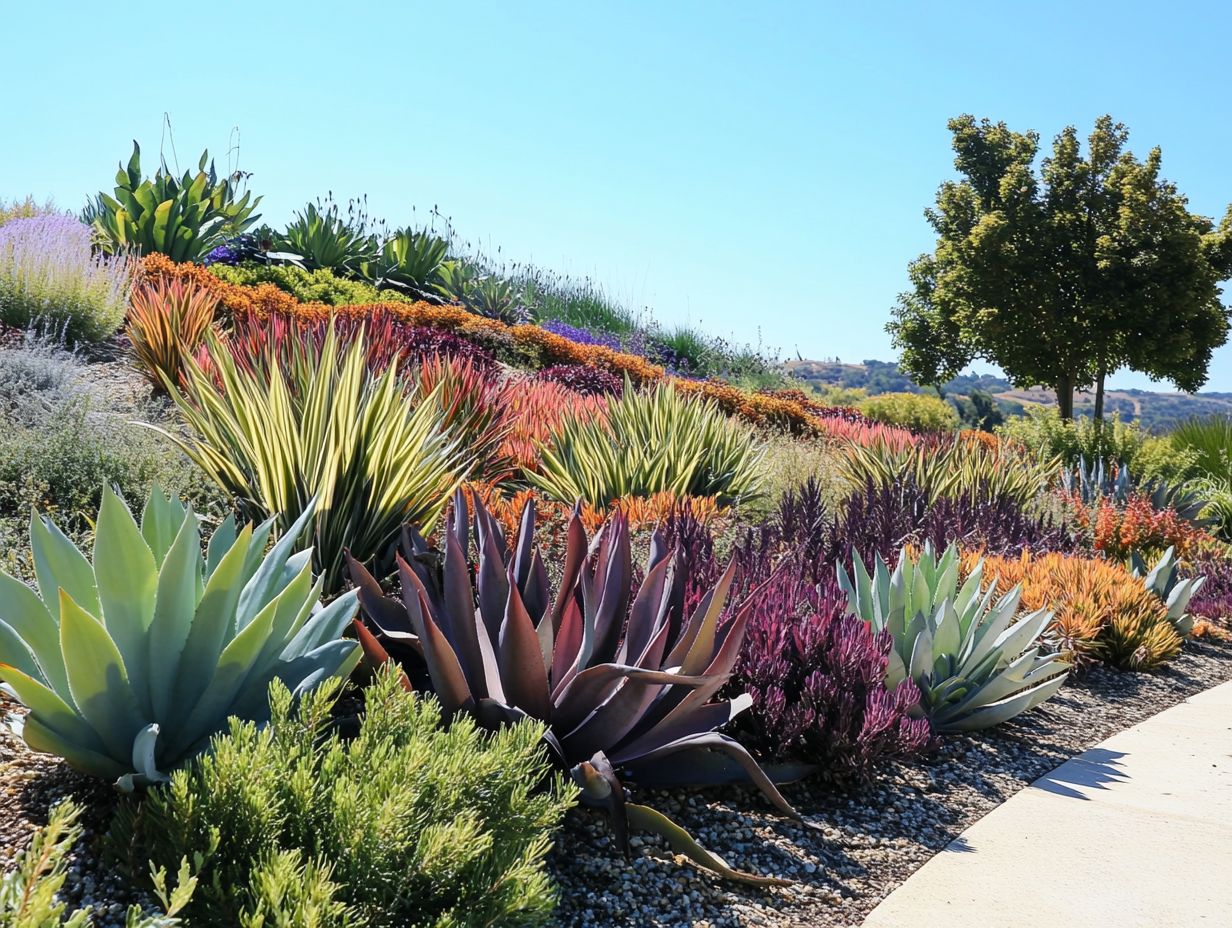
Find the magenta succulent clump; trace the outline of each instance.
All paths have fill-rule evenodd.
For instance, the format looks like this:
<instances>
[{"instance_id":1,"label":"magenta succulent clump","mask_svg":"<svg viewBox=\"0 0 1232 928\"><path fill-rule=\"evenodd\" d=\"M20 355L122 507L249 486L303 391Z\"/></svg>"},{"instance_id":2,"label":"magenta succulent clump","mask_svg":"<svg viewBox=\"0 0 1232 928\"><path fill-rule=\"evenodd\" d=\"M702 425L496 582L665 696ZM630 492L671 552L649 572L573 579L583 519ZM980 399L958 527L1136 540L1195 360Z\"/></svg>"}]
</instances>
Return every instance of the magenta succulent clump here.
<instances>
[{"instance_id":1,"label":"magenta succulent clump","mask_svg":"<svg viewBox=\"0 0 1232 928\"><path fill-rule=\"evenodd\" d=\"M106 257L93 253L91 229L71 215L52 213L11 220L0 226L0 323L23 329L36 325L52 328L68 342L97 341L110 336L119 328L126 312L131 285L132 261L126 257Z\"/></svg>"}]
</instances>

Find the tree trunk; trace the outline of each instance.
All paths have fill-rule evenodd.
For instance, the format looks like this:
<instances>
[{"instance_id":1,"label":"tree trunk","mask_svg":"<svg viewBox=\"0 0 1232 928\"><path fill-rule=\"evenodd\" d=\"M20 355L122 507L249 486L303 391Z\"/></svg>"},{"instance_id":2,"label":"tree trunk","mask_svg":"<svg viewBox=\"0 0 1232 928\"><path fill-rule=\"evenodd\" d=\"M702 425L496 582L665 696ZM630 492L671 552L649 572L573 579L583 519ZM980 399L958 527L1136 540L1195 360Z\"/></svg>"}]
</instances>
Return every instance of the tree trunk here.
<instances>
[{"instance_id":1,"label":"tree trunk","mask_svg":"<svg viewBox=\"0 0 1232 928\"><path fill-rule=\"evenodd\" d=\"M1073 406L1075 383L1075 377L1071 375L1065 375L1056 386L1058 411L1061 419L1067 421L1073 419Z\"/></svg>"},{"instance_id":2,"label":"tree trunk","mask_svg":"<svg viewBox=\"0 0 1232 928\"><path fill-rule=\"evenodd\" d=\"M1101 368L1097 376L1094 409L1094 418L1097 428L1102 425L1104 414L1105 382L1106 375L1105 371Z\"/></svg>"}]
</instances>

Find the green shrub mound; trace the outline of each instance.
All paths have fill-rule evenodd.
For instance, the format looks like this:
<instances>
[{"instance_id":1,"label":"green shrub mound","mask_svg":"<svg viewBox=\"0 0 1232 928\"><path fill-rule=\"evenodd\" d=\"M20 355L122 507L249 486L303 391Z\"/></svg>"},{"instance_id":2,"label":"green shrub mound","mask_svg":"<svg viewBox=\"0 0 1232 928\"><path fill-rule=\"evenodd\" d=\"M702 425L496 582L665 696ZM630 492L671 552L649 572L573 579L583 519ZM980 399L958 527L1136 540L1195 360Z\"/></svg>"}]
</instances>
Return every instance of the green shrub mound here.
<instances>
[{"instance_id":1,"label":"green shrub mound","mask_svg":"<svg viewBox=\"0 0 1232 928\"><path fill-rule=\"evenodd\" d=\"M886 424L922 431L943 431L957 428L960 423L959 415L953 406L943 400L933 396L903 392L876 395L860 401L857 406L860 412L872 420Z\"/></svg>"},{"instance_id":2,"label":"green shrub mound","mask_svg":"<svg viewBox=\"0 0 1232 928\"><path fill-rule=\"evenodd\" d=\"M198 860L198 888L186 915L193 926L423 926L527 926L547 923L554 907L554 892L542 865L553 835L577 793L561 776L550 776L539 723L520 723L488 735L463 716L444 729L437 701L403 691L398 674L382 673L365 693L365 711L354 739L344 741L331 715L339 685L329 683L294 705L288 689L276 683L271 687L272 723L263 728L233 720L229 734L216 738L211 751L140 802L128 801L118 812L108 843L135 876L161 861Z\"/></svg>"},{"instance_id":3,"label":"green shrub mound","mask_svg":"<svg viewBox=\"0 0 1232 928\"><path fill-rule=\"evenodd\" d=\"M224 281L237 285L254 286L264 283L272 284L304 303L320 303L333 306L370 304L385 302L412 302L409 298L394 290L380 290L367 282L340 277L327 268L308 270L292 265L275 265L247 264L235 266L216 264L210 266L210 272Z\"/></svg>"}]
</instances>

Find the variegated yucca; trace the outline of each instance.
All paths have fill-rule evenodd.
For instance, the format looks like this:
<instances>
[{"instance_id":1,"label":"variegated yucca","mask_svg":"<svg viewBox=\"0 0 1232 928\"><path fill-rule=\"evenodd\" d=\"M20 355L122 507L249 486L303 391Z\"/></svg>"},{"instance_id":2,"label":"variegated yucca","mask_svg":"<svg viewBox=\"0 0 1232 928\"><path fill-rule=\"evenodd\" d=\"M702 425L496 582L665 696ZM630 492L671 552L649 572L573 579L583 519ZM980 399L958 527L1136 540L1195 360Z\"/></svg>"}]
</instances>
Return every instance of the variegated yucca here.
<instances>
[{"instance_id":1,"label":"variegated yucca","mask_svg":"<svg viewBox=\"0 0 1232 928\"><path fill-rule=\"evenodd\" d=\"M892 572L879 554L871 576L858 554L854 555L853 578L839 565L839 584L847 594L851 611L870 624L874 632L889 631L893 640L885 685L892 690L908 677L920 688L922 711L938 731L966 731L997 725L1044 702L1060 688L1070 666L1061 657L1040 655L1039 638L1053 617L1045 610L1019 614L1021 591L1016 587L994 601L997 585L981 586L982 569L978 564L960 586L958 549L952 545L938 558L928 544L917 558L905 548Z\"/></svg>"},{"instance_id":2,"label":"variegated yucca","mask_svg":"<svg viewBox=\"0 0 1232 928\"><path fill-rule=\"evenodd\" d=\"M712 401L683 395L666 382L647 392L637 392L627 380L622 397L610 401L604 417L566 415L542 445L540 468L526 471L527 478L552 498L571 504L579 499L600 510L622 497L670 492L676 496L714 497L719 506L738 504L761 493L763 448L751 428L727 417Z\"/></svg>"},{"instance_id":3,"label":"variegated yucca","mask_svg":"<svg viewBox=\"0 0 1232 928\"><path fill-rule=\"evenodd\" d=\"M204 748L213 735L225 729L230 716L259 721L268 717L267 688L275 678L300 693L329 677L349 672L358 659L357 645L341 637L357 608L352 592L320 607L321 580L312 578L310 551L291 553L313 510L312 502L266 554L273 521L238 529L230 517L213 533L203 556L199 522L192 510L154 488L138 525L118 495L105 490L97 522L92 562L48 519L33 515L29 532L38 591L0 572L0 680L31 711L15 723L31 749L59 755L80 771L118 781L123 788L165 780L167 773Z\"/></svg>"},{"instance_id":4,"label":"variegated yucca","mask_svg":"<svg viewBox=\"0 0 1232 928\"><path fill-rule=\"evenodd\" d=\"M131 298L126 329L139 369L158 389L163 387L164 379L176 384L180 383L186 357L190 357L196 352L213 322L218 303L217 297L190 281L170 280L160 277L136 288Z\"/></svg>"},{"instance_id":5,"label":"variegated yucca","mask_svg":"<svg viewBox=\"0 0 1232 928\"><path fill-rule=\"evenodd\" d=\"M310 499L318 499L316 514L307 527L327 594L341 588L343 547L364 562L382 557L405 521L423 528L433 523L470 469L469 451L449 428L436 390L425 395L403 383L396 364L376 375L368 369L363 332L343 347L332 325L319 348L307 340L286 339L257 362L241 365L226 346L211 336L208 367L188 359L183 390L166 384L194 434L191 438L164 431L210 477L236 499L243 512L253 517L272 518L284 530L304 512Z\"/></svg>"}]
</instances>

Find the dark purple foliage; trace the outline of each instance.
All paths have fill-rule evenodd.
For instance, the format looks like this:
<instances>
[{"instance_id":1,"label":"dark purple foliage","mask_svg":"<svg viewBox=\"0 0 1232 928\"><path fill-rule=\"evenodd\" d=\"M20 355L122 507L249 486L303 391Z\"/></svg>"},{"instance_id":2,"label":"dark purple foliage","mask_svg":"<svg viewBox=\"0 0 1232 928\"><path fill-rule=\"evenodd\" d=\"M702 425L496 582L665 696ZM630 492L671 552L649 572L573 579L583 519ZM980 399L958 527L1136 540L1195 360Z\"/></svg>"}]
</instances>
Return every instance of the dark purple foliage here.
<instances>
[{"instance_id":1,"label":"dark purple foliage","mask_svg":"<svg viewBox=\"0 0 1232 928\"><path fill-rule=\"evenodd\" d=\"M434 355L449 356L467 360L480 367L487 369L494 367L496 363L493 353L471 340L445 330L426 326L406 326L398 336L398 344L403 357L424 360Z\"/></svg>"},{"instance_id":2,"label":"dark purple foliage","mask_svg":"<svg viewBox=\"0 0 1232 928\"><path fill-rule=\"evenodd\" d=\"M754 706L735 720L733 732L740 741L767 758L818 766L821 775L834 783L848 784L872 779L880 763L929 750L933 739L927 721L909 717L920 696L910 680L891 694L883 687L890 644L888 636L874 636L865 622L848 614L832 565L817 553L833 544L817 485L808 485L797 493L787 494L774 518L745 534L733 553L741 570L730 601L741 604L752 598L755 603L741 656L729 687L731 693L749 692ZM671 517L665 527L668 541L679 545L690 573L685 591L687 615L713 583L719 571L709 530L685 513Z\"/></svg>"},{"instance_id":3,"label":"dark purple foliage","mask_svg":"<svg viewBox=\"0 0 1232 928\"><path fill-rule=\"evenodd\" d=\"M1191 558L1184 576L1205 576L1206 581L1190 601L1189 610L1192 614L1225 625L1232 624L1232 558L1216 554L1207 554Z\"/></svg>"},{"instance_id":4,"label":"dark purple foliage","mask_svg":"<svg viewBox=\"0 0 1232 928\"><path fill-rule=\"evenodd\" d=\"M621 378L608 371L587 365L562 364L542 369L535 375L538 380L557 383L578 393L586 395L609 395L617 397L622 396L624 383Z\"/></svg>"},{"instance_id":5,"label":"dark purple foliage","mask_svg":"<svg viewBox=\"0 0 1232 928\"><path fill-rule=\"evenodd\" d=\"M750 750L779 759L818 765L823 778L844 785L870 781L885 762L929 750L933 738L927 720L909 716L921 696L910 679L889 693L884 686L888 655L892 644L888 631L875 636L864 621L847 613L847 599L832 576L817 584L805 580L790 557L767 584L759 586L741 657L733 678L734 685L754 698L753 708L736 720L734 733Z\"/></svg>"},{"instance_id":6,"label":"dark purple foliage","mask_svg":"<svg viewBox=\"0 0 1232 928\"><path fill-rule=\"evenodd\" d=\"M841 507L830 559L849 559L853 549L866 558L878 553L888 558L908 542L919 544L930 542L936 550L942 550L952 542L998 555L1018 555L1025 550L1070 552L1078 544L1064 526L1055 525L1045 516L1030 514L1014 499L1002 495L980 494L929 501L927 493L912 482L895 485L869 485L847 499Z\"/></svg>"}]
</instances>

